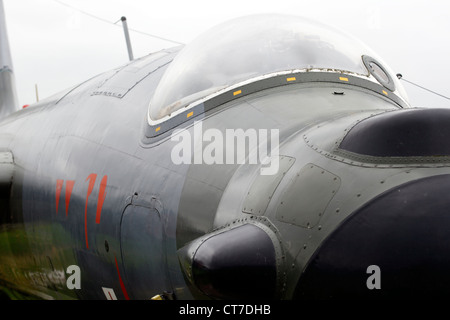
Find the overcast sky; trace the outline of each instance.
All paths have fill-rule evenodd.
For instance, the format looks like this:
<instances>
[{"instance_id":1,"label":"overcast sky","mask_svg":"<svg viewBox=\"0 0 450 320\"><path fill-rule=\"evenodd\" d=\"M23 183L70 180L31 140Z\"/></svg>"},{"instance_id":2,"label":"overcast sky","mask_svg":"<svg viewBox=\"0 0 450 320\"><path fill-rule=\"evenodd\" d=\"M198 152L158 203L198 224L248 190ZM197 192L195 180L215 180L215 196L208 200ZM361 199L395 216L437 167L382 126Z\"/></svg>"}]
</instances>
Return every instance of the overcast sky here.
<instances>
[{"instance_id":1,"label":"overcast sky","mask_svg":"<svg viewBox=\"0 0 450 320\"><path fill-rule=\"evenodd\" d=\"M35 83L38 87L41 99L77 84L91 77L129 62L121 22L114 25L122 16L126 16L130 28L179 42L187 43L212 26L233 18L251 14L266 13L285 13L308 17L337 27L359 38L381 56L396 73L402 73L406 79L450 97L450 82L446 79L450 72L449 60L450 54L450 0L418 0L414 1L384 0L307 0L260 0L256 1L228 0L224 1L148 0L3 0L20 104L30 104L35 102ZM161 49L171 47L175 44L135 32L130 33L135 58L140 57ZM450 107L450 101L403 82L411 103L415 106L438 107Z\"/></svg>"}]
</instances>

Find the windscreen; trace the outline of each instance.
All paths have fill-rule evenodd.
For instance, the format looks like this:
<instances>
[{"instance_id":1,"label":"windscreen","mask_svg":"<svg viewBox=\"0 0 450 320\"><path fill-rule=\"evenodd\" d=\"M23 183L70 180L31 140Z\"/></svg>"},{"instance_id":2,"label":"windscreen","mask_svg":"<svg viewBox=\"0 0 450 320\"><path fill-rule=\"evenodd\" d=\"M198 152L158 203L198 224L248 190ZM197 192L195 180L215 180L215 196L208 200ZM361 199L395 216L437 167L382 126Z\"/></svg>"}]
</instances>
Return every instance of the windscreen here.
<instances>
[{"instance_id":1,"label":"windscreen","mask_svg":"<svg viewBox=\"0 0 450 320\"><path fill-rule=\"evenodd\" d=\"M156 121L170 115L174 112L196 101L220 90L249 79L277 72L301 69L329 69L350 72L368 77L369 73L362 60L362 55L373 55L372 51L354 38L327 26L304 18L286 15L256 15L233 20L215 27L199 37L181 50L165 73L150 104L149 116L151 120Z\"/></svg>"}]
</instances>

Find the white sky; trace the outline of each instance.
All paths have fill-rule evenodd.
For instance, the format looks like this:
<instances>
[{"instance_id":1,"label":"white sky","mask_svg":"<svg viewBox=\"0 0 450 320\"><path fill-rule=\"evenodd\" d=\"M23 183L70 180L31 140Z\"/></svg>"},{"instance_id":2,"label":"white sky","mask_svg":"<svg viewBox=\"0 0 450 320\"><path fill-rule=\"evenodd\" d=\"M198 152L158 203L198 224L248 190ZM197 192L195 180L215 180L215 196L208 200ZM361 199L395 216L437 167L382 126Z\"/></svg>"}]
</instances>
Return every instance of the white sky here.
<instances>
[{"instance_id":1,"label":"white sky","mask_svg":"<svg viewBox=\"0 0 450 320\"><path fill-rule=\"evenodd\" d=\"M450 73L450 1L446 0L375 0L259 0L255 1L233 0L218 1L204 0L161 0L157 1L143 0L3 0L20 104L30 104L36 101L34 84L38 84L40 99L46 97L128 62L128 58L121 21L116 26L98 20L62 4L61 2L113 23L126 15L129 28L186 43L214 25L239 16L260 13L284 13L309 17L337 27L359 38L381 56L396 73L402 73L404 78L450 97L450 86L446 78ZM450 101L429 93L403 82L413 106L439 107L450 107ZM130 33L135 58L161 49L170 47L174 44L132 32Z\"/></svg>"}]
</instances>

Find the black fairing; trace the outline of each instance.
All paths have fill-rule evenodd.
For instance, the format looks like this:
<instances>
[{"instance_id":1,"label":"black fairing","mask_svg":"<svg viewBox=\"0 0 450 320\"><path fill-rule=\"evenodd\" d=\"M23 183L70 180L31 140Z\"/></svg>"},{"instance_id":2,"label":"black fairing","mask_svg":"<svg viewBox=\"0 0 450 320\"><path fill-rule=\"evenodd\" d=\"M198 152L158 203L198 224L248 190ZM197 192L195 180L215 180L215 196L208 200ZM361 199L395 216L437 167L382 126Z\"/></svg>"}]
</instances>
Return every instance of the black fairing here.
<instances>
[{"instance_id":1,"label":"black fairing","mask_svg":"<svg viewBox=\"0 0 450 320\"><path fill-rule=\"evenodd\" d=\"M441 175L417 180L392 189L373 200L350 216L321 246L306 268L297 286L295 298L305 299L352 298L425 298L448 297L450 293L450 175ZM380 289L370 289L366 283L371 274L366 270L371 264L379 267Z\"/></svg>"},{"instance_id":2,"label":"black fairing","mask_svg":"<svg viewBox=\"0 0 450 320\"><path fill-rule=\"evenodd\" d=\"M412 110L404 110L393 112L389 112L364 120L360 122L352 128L340 144L341 149L358 154L379 157L421 157L450 156L450 110L446 109L414 109Z\"/></svg>"},{"instance_id":3,"label":"black fairing","mask_svg":"<svg viewBox=\"0 0 450 320\"><path fill-rule=\"evenodd\" d=\"M211 237L201 244L195 254L192 265L193 276L195 285L204 293L213 298L220 299L274 299L277 278L275 250L271 238L261 229L249 223Z\"/></svg>"}]
</instances>

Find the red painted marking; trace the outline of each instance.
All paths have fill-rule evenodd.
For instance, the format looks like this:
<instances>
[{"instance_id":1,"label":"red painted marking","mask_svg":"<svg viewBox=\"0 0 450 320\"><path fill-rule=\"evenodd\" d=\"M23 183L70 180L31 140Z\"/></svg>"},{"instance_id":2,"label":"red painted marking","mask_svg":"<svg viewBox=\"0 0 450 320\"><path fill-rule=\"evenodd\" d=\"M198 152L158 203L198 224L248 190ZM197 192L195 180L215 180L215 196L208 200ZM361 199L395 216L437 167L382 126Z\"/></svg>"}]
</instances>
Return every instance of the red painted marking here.
<instances>
[{"instance_id":1,"label":"red painted marking","mask_svg":"<svg viewBox=\"0 0 450 320\"><path fill-rule=\"evenodd\" d=\"M107 176L105 175L102 179L100 185L100 189L99 193L98 200L96 215L96 223L99 224L100 222L101 217L101 213L104 202L106 196Z\"/></svg>"},{"instance_id":2,"label":"red painted marking","mask_svg":"<svg viewBox=\"0 0 450 320\"><path fill-rule=\"evenodd\" d=\"M110 300L114 300L112 296L110 291L108 291L108 295L109 293Z\"/></svg>"},{"instance_id":3,"label":"red painted marking","mask_svg":"<svg viewBox=\"0 0 450 320\"><path fill-rule=\"evenodd\" d=\"M68 214L68 211L71 195L75 182L76 181L68 180L66 182L65 203L66 215L67 218Z\"/></svg>"},{"instance_id":4,"label":"red painted marking","mask_svg":"<svg viewBox=\"0 0 450 320\"><path fill-rule=\"evenodd\" d=\"M58 179L56 183L56 214L58 214L59 203L60 197L64 182L64 180L60 180Z\"/></svg>"},{"instance_id":5,"label":"red painted marking","mask_svg":"<svg viewBox=\"0 0 450 320\"><path fill-rule=\"evenodd\" d=\"M89 184L86 198L85 213L85 235L86 247L89 248L88 242L87 225L87 215L88 199L93 190L94 186L97 176L97 174L90 174L86 180L87 182L89 179Z\"/></svg>"},{"instance_id":6,"label":"red painted marking","mask_svg":"<svg viewBox=\"0 0 450 320\"><path fill-rule=\"evenodd\" d=\"M124 295L126 300L129 300L129 297L126 290L125 286L121 277L119 268L117 259L115 256L115 262L118 274L120 284L121 288L122 291Z\"/></svg>"}]
</instances>

